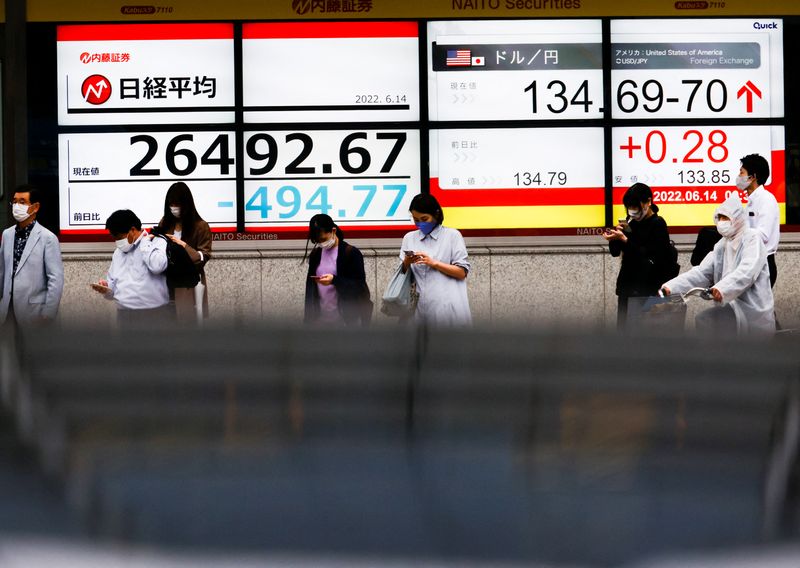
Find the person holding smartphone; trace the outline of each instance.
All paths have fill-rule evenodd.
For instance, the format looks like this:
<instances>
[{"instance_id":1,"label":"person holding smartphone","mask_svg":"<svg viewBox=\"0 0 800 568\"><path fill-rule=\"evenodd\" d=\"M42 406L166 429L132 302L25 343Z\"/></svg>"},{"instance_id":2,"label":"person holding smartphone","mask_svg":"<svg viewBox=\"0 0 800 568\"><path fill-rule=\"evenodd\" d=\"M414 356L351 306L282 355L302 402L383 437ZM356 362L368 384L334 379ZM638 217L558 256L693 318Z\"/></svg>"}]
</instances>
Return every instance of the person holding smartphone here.
<instances>
[{"instance_id":1,"label":"person holding smartphone","mask_svg":"<svg viewBox=\"0 0 800 568\"><path fill-rule=\"evenodd\" d=\"M163 208L163 215L156 230L175 243L184 248L196 268L200 278L199 284L193 288L170 287L170 298L175 305L177 322L184 324L196 324L200 319L208 317L208 293L205 266L211 257L212 245L212 235L209 225L198 213L191 190L183 181L173 183L166 192Z\"/></svg>"},{"instance_id":2,"label":"person holding smartphone","mask_svg":"<svg viewBox=\"0 0 800 568\"><path fill-rule=\"evenodd\" d=\"M623 197L623 203L626 208L628 217L620 220L616 227L604 229L603 237L608 241L610 254L615 257L622 256L621 266L616 283L616 293L618 297L617 325L620 329L624 328L628 313L628 300L632 297L643 297L656 295L665 278L666 269L672 262L671 258L672 254L667 224L658 214L658 207L653 201L653 195L650 187L642 183L636 183L627 190Z\"/></svg>"},{"instance_id":3,"label":"person holding smartphone","mask_svg":"<svg viewBox=\"0 0 800 568\"><path fill-rule=\"evenodd\" d=\"M458 230L443 226L444 216L437 199L429 194L418 194L412 200L409 208L417 230L407 233L403 238L400 257L403 272L412 270L419 296L415 316L416 322L437 326L471 325L471 313L468 300L466 278L471 268L464 239Z\"/></svg>"},{"instance_id":4,"label":"person holding smartphone","mask_svg":"<svg viewBox=\"0 0 800 568\"><path fill-rule=\"evenodd\" d=\"M305 291L305 304L304 323L320 324L369 325L372 313L372 304L365 274L363 256L359 249L344 241L343 231L336 225L331 217L325 214L317 214L312 217L309 223L308 241L316 245L309 255L307 249L303 260L308 259L309 263Z\"/></svg>"}]
</instances>

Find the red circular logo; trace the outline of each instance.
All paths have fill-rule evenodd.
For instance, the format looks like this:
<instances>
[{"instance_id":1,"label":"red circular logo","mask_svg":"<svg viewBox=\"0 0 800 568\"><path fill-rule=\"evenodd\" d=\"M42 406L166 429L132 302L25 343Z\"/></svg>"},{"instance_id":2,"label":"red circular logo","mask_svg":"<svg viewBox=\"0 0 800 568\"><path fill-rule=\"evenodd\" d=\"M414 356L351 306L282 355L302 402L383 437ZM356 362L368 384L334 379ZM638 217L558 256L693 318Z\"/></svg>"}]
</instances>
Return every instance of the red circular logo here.
<instances>
[{"instance_id":1,"label":"red circular logo","mask_svg":"<svg viewBox=\"0 0 800 568\"><path fill-rule=\"evenodd\" d=\"M83 83L81 89L81 93L85 101L96 106L102 104L108 100L111 94L111 82L105 77L97 73L86 78Z\"/></svg>"}]
</instances>

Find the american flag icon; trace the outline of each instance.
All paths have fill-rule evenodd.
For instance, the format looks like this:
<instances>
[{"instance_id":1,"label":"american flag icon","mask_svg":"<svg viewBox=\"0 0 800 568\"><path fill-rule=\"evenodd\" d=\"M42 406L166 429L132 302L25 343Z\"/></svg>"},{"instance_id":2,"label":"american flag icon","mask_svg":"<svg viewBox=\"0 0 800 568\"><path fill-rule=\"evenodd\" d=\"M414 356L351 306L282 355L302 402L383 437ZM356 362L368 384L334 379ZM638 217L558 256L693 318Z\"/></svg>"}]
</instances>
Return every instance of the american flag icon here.
<instances>
[{"instance_id":1,"label":"american flag icon","mask_svg":"<svg viewBox=\"0 0 800 568\"><path fill-rule=\"evenodd\" d=\"M471 50L467 49L465 50L447 50L446 66L471 66L472 63L471 58Z\"/></svg>"}]
</instances>

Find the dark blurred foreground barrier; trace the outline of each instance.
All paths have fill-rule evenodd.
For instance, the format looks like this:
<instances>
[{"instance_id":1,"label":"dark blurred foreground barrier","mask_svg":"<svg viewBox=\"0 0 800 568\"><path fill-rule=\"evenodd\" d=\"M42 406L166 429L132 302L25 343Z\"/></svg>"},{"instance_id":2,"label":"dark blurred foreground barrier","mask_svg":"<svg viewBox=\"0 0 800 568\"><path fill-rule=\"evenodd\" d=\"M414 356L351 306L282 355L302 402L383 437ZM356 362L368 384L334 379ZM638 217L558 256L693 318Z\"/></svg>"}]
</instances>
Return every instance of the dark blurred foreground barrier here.
<instances>
[{"instance_id":1,"label":"dark blurred foreground barrier","mask_svg":"<svg viewBox=\"0 0 800 568\"><path fill-rule=\"evenodd\" d=\"M650 521L652 511L632 503L657 499L663 509L681 502L688 526L699 511L691 501L702 488L713 510L698 523L739 523L729 538L747 541L760 531L769 538L778 534L787 517L787 492L796 458L800 420L797 389L800 353L792 336L769 342L733 343L682 337L638 337L506 329L430 330L396 326L362 330L298 327L253 327L194 330L44 330L3 339L0 384L3 401L15 414L20 435L37 450L45 471L64 481L71 500L101 532L117 535L145 534L156 540L182 520L180 498L214 514L217 493L278 515L285 527L269 530L277 548L296 547L295 534L310 531L321 550L351 538L352 528L311 523L299 515L308 493L344 493L327 501L332 516L368 500L371 508L358 512L378 543L388 538L377 527L389 517L413 535L407 540L427 552L419 515L470 553L490 557L505 549L512 560L530 560L544 549L548 558L578 560L557 529L569 517L590 515L584 530L611 522L642 523L608 515L622 489L633 487L636 498L620 508L622 518L635 509ZM640 550L642 538L613 539L598 533L588 551L609 562L628 557L612 547ZM487 518L500 525L487 549L471 542L471 515ZM603 495L583 494L566 504L553 498L567 484L571 491L600 486ZM157 517L145 510L142 494L161 504ZM224 480L200 481L209 463ZM525 530L546 534L534 547ZM245 542L242 528L231 541ZM447 513L426 502L454 508Z\"/></svg>"}]
</instances>

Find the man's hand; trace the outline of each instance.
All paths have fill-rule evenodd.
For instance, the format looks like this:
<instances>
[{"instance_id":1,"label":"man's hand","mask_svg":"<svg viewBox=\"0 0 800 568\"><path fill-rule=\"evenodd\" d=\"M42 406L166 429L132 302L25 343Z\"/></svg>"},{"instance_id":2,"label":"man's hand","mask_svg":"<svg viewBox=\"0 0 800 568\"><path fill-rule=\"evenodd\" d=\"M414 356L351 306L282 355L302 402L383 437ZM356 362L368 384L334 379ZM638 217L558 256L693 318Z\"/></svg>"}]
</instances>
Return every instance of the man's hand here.
<instances>
[{"instance_id":1,"label":"man's hand","mask_svg":"<svg viewBox=\"0 0 800 568\"><path fill-rule=\"evenodd\" d=\"M711 287L711 294L713 298L714 301L720 303L723 301L723 297L721 292L716 288Z\"/></svg>"},{"instance_id":2,"label":"man's hand","mask_svg":"<svg viewBox=\"0 0 800 568\"><path fill-rule=\"evenodd\" d=\"M99 280L98 283L94 283L90 284L91 288L99 293L104 295L110 292L110 288L106 280Z\"/></svg>"}]
</instances>

